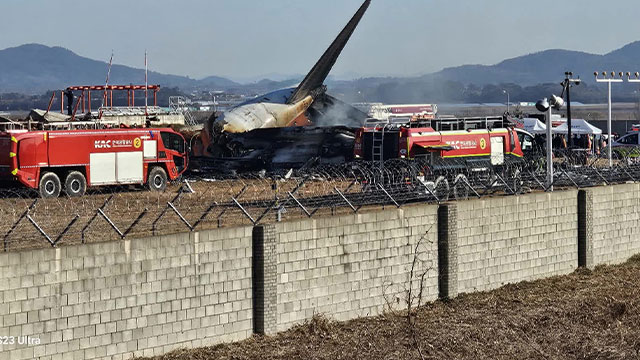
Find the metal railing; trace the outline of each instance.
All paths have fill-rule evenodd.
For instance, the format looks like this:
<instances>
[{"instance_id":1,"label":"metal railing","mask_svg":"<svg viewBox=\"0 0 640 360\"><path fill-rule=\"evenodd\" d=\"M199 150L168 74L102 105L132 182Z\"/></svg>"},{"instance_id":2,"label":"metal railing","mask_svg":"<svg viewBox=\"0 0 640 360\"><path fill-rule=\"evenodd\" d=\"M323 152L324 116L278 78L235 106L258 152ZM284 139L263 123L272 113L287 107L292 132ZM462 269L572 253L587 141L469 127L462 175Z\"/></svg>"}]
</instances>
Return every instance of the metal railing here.
<instances>
[{"instance_id":1,"label":"metal railing","mask_svg":"<svg viewBox=\"0 0 640 360\"><path fill-rule=\"evenodd\" d=\"M180 96L171 96L169 99L169 104L171 109L175 112L183 114L185 121L186 126L195 126L196 122L194 117L190 110L187 102L187 98Z\"/></svg>"}]
</instances>

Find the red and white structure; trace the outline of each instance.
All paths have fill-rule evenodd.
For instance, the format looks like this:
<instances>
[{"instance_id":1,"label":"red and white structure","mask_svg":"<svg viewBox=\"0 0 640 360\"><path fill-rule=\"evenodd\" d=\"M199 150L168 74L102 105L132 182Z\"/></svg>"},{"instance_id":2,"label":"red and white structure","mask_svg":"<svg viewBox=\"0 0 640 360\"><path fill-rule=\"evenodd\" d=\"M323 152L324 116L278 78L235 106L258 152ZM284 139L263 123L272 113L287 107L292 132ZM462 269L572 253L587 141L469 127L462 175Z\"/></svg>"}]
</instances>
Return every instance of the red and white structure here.
<instances>
[{"instance_id":1,"label":"red and white structure","mask_svg":"<svg viewBox=\"0 0 640 360\"><path fill-rule=\"evenodd\" d=\"M379 120L385 121L400 117L424 120L434 119L437 113L437 104L411 104L395 105L373 104L369 111L369 117Z\"/></svg>"},{"instance_id":2,"label":"red and white structure","mask_svg":"<svg viewBox=\"0 0 640 360\"><path fill-rule=\"evenodd\" d=\"M73 106L73 118L79 109L82 113L92 112L91 97L91 92L103 92L103 109L114 109L113 103L114 91L127 91L127 107L134 108L135 104L136 91L142 91L146 94L148 90L153 91L153 106L157 108L157 93L160 89L160 85L82 85L80 86L70 86L65 89L60 91L60 112L64 115L65 101L65 92L70 91L80 92L79 96L77 96L77 100ZM47 112L49 112L57 94L54 92L50 100ZM145 102L146 104L146 95Z\"/></svg>"}]
</instances>

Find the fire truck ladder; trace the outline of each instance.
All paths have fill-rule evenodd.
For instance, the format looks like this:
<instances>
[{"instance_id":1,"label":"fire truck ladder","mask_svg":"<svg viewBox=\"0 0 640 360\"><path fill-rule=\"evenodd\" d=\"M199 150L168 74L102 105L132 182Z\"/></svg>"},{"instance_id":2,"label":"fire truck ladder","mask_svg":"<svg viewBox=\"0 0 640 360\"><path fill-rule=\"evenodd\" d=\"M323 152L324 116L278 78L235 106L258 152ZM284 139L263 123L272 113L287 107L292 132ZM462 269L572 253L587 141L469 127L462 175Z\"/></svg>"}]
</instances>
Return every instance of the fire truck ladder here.
<instances>
[{"instance_id":1,"label":"fire truck ladder","mask_svg":"<svg viewBox=\"0 0 640 360\"><path fill-rule=\"evenodd\" d=\"M185 97L181 96L171 96L169 99L169 103L172 110L183 115L185 119L185 124L192 127L196 125L195 119L193 115L190 111Z\"/></svg>"},{"instance_id":2,"label":"fire truck ladder","mask_svg":"<svg viewBox=\"0 0 640 360\"><path fill-rule=\"evenodd\" d=\"M384 143L385 131L387 127L386 124L381 126L380 125L376 125L372 134L373 135L372 144L372 162L379 162L381 167L384 162Z\"/></svg>"}]
</instances>

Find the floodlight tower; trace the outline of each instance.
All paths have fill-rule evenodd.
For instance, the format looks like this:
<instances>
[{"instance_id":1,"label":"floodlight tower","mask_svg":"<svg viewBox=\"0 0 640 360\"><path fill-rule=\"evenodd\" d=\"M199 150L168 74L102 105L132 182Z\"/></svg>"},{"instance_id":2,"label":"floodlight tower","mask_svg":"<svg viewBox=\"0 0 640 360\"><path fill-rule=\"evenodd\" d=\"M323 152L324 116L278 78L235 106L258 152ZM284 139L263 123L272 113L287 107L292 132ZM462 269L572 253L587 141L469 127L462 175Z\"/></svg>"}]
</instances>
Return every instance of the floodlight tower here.
<instances>
[{"instance_id":1,"label":"floodlight tower","mask_svg":"<svg viewBox=\"0 0 640 360\"><path fill-rule=\"evenodd\" d=\"M552 117L552 109L560 110L564 104L564 100L561 97L551 94L551 101L546 98L539 100L536 104L536 108L541 112L547 112L546 131L546 150L547 172L547 185L549 190L553 191L553 176L552 132L552 125L551 121Z\"/></svg>"},{"instance_id":2,"label":"floodlight tower","mask_svg":"<svg viewBox=\"0 0 640 360\"><path fill-rule=\"evenodd\" d=\"M640 83L640 72L635 72L633 75L635 75L635 78L631 78L632 73L628 72L626 73L627 77L627 81L630 83ZM634 93L636 92L635 90ZM639 102L640 104L640 99Z\"/></svg>"},{"instance_id":3,"label":"floodlight tower","mask_svg":"<svg viewBox=\"0 0 640 360\"><path fill-rule=\"evenodd\" d=\"M596 79L596 82L608 83L608 120L607 124L608 130L608 134L607 145L608 151L609 167L613 167L612 158L612 111L611 88L611 83L619 83L623 82L623 73L619 71L619 78L616 78L616 73L612 71L610 74L612 76L607 77L608 73L605 71L602 72L602 78L598 77L599 73L596 71L594 75Z\"/></svg>"},{"instance_id":4,"label":"floodlight tower","mask_svg":"<svg viewBox=\"0 0 640 360\"><path fill-rule=\"evenodd\" d=\"M635 78L631 78L631 75L633 75L629 72L626 73L627 79L627 81L630 83L640 83L640 72L634 72Z\"/></svg>"}]
</instances>

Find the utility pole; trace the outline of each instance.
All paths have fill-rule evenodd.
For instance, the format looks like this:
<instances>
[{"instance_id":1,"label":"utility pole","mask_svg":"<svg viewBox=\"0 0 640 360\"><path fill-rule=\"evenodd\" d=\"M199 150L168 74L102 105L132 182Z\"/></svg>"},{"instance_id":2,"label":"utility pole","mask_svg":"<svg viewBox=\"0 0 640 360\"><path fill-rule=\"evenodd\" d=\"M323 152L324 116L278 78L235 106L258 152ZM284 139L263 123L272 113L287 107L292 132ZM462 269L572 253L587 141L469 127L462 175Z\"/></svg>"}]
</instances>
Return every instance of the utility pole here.
<instances>
[{"instance_id":1,"label":"utility pole","mask_svg":"<svg viewBox=\"0 0 640 360\"><path fill-rule=\"evenodd\" d=\"M568 131L567 135L568 139L568 145L569 149L573 149L572 126L571 106L570 93L570 88L574 85L572 84L578 85L581 83L581 79L573 79L573 73L568 70L565 74L565 80L561 84L563 87L563 92L566 91L567 105L567 125Z\"/></svg>"}]
</instances>

